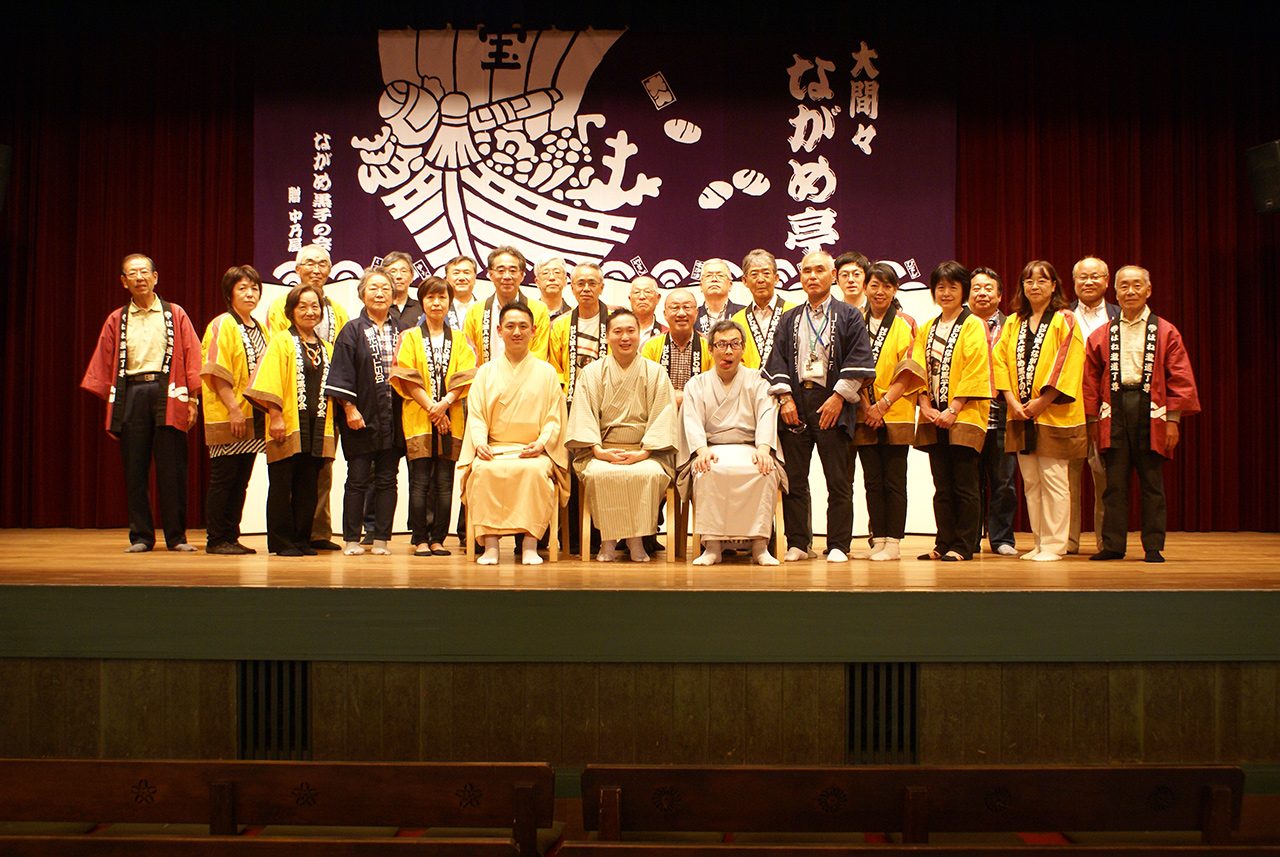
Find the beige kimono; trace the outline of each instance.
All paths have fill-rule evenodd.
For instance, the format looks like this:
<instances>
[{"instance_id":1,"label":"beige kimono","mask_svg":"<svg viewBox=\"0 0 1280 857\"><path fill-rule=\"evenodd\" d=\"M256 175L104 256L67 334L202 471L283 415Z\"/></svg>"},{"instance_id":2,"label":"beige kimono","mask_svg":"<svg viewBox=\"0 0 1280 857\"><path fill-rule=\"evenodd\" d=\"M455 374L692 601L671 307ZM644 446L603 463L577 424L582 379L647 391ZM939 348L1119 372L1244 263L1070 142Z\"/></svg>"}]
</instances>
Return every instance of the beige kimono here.
<instances>
[{"instance_id":1,"label":"beige kimono","mask_svg":"<svg viewBox=\"0 0 1280 857\"><path fill-rule=\"evenodd\" d=\"M563 488L560 495L567 502L568 459L563 440L566 410L557 372L548 363L530 354L514 366L504 355L484 364L477 371L468 396L468 417L457 469L461 472L461 491L477 536L526 533L540 538L547 530L556 508L556 486ZM536 440L546 447L543 454L533 458L519 458L520 449ZM475 457L476 446L488 443L495 457L488 462Z\"/></svg>"},{"instance_id":2,"label":"beige kimono","mask_svg":"<svg viewBox=\"0 0 1280 857\"><path fill-rule=\"evenodd\" d=\"M582 483L582 495L604 540L617 540L656 533L659 504L674 474L674 454L677 437L677 415L672 384L660 365L637 356L624 371L612 353L584 368L579 375L566 444L574 452L574 468ZM592 449L596 443L607 449L649 450L650 457L634 464L620 465L595 459Z\"/></svg>"}]
</instances>

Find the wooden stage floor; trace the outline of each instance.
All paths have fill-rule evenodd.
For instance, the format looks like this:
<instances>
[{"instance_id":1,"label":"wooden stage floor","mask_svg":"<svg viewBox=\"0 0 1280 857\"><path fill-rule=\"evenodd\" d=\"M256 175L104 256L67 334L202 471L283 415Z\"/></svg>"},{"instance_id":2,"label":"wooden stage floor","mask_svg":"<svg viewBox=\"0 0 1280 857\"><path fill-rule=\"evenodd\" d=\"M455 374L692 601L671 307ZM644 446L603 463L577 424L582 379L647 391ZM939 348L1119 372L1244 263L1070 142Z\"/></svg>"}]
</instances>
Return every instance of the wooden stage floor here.
<instances>
[{"instance_id":1,"label":"wooden stage floor","mask_svg":"<svg viewBox=\"0 0 1280 857\"><path fill-rule=\"evenodd\" d=\"M607 564L574 560L524 567L511 555L509 538L498 566L480 567L462 557L414 558L405 535L392 539L393 556L268 558L263 535L245 537L261 553L243 558L169 553L124 554L124 530L0 530L0 657L81 657L404 661L776 663L894 661L976 662L1223 661L1280 660L1280 534L1170 534L1164 564L1143 563L1137 534L1130 534L1130 557L1120 562L1091 563L1084 554L1053 563L1032 563L985 553L965 564L915 560L931 546L931 536L907 537L900 562L829 564L820 559L769 567L753 566L743 554L714 567L695 567L685 561ZM202 547L204 532L191 531L192 543ZM1020 548L1029 548L1030 536L1020 533Z\"/></svg>"},{"instance_id":2,"label":"wooden stage floor","mask_svg":"<svg viewBox=\"0 0 1280 857\"><path fill-rule=\"evenodd\" d=\"M966 564L916 560L933 545L931 536L907 536L899 562L829 564L822 558L770 567L754 566L742 552L715 567L697 567L682 559L670 564L662 552L651 563L580 561L577 556L525 567L513 553L512 539L504 539L498 566L480 566L464 557L453 536L447 541L453 557L414 558L406 534L392 537L392 555L348 557L334 551L314 557L286 558L266 556L266 536L245 536L243 543L260 551L257 555L234 557L174 553L161 549L143 554L124 554L128 534L122 530L37 529L0 531L0 585L402 588L462 590L813 591L909 591L1280 590L1280 534L1240 533L1171 533L1162 565L1144 563L1138 533L1130 534L1130 549L1124 561L1089 563L1093 534L1084 534L1088 550L1055 563L1032 563L984 552ZM191 543L203 549L204 531L190 531ZM1031 536L1020 533L1019 550L1031 548ZM855 539L854 551L866 546Z\"/></svg>"}]
</instances>

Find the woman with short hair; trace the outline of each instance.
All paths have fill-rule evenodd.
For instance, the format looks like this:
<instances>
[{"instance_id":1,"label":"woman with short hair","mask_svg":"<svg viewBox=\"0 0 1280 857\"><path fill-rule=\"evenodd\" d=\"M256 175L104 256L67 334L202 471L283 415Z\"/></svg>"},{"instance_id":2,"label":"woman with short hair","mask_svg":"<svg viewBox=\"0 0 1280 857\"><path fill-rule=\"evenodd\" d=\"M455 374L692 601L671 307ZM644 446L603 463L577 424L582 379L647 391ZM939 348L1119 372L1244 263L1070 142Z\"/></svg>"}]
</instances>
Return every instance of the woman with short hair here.
<instances>
[{"instance_id":1,"label":"woman with short hair","mask_svg":"<svg viewBox=\"0 0 1280 857\"><path fill-rule=\"evenodd\" d=\"M994 391L991 381L989 353L983 323L964 306L969 294L970 274L959 262L949 261L937 266L930 276L930 288L941 315L922 325L915 339L912 361L924 369L923 388L917 397L920 413L914 444L928 452L934 482L935 548L919 558L947 561L969 561L978 548L981 512L979 495L980 455L984 442L990 404Z\"/></svg>"},{"instance_id":2,"label":"woman with short hair","mask_svg":"<svg viewBox=\"0 0 1280 857\"><path fill-rule=\"evenodd\" d=\"M405 450L400 401L390 384L399 344L399 327L389 314L395 288L385 267L366 267L356 291L365 308L342 329L334 343L332 368L324 391L340 406L339 431L347 464L343 521L344 555L352 556L366 553L360 542L367 495L372 484L374 521L372 554L388 556L393 514L396 508L399 461Z\"/></svg>"},{"instance_id":3,"label":"woman with short hair","mask_svg":"<svg viewBox=\"0 0 1280 857\"><path fill-rule=\"evenodd\" d=\"M451 285L439 277L429 277L419 286L418 297L423 309L419 324L403 333L391 385L403 399L402 422L409 462L409 519L415 556L447 556L451 553L442 545L448 531L452 504L454 473L461 448L465 422L463 403L476 371L475 356L461 331L450 328L447 317L455 296Z\"/></svg>"},{"instance_id":4,"label":"woman with short hair","mask_svg":"<svg viewBox=\"0 0 1280 857\"><path fill-rule=\"evenodd\" d=\"M317 480L324 460L334 458L336 443L332 413L324 393L333 348L315 332L324 314L323 298L314 286L300 285L288 292L283 309L289 327L272 337L257 372L244 396L268 413L266 452L268 466L267 531L269 552L280 556L317 555L310 545L311 526L317 503Z\"/></svg>"},{"instance_id":5,"label":"woman with short hair","mask_svg":"<svg viewBox=\"0 0 1280 857\"><path fill-rule=\"evenodd\" d=\"M228 311L211 320L202 340L202 382L205 437L210 457L210 473L205 506L208 554L222 555L254 554L255 550L239 543L240 527L248 485L257 456L265 451L265 419L243 395L267 349L263 329L250 315L261 300L262 278L252 266L229 267L221 279L221 289Z\"/></svg>"}]
</instances>

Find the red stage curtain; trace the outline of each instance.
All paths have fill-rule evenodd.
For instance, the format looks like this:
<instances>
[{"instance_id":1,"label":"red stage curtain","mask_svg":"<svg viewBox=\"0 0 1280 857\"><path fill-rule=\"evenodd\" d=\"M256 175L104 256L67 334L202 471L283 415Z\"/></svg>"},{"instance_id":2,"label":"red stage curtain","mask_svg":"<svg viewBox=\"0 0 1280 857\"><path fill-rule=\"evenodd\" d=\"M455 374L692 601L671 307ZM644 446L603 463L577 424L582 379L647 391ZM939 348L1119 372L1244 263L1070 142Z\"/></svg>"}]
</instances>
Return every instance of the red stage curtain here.
<instances>
[{"instance_id":1,"label":"red stage curtain","mask_svg":"<svg viewBox=\"0 0 1280 857\"><path fill-rule=\"evenodd\" d=\"M1205 413L1187 421L1184 447L1167 470L1171 530L1280 530L1280 466L1275 423L1279 218L1254 215L1242 156L1247 147L1280 137L1280 83L1273 58L1213 51L1194 41L986 41L973 36L958 39L943 53L954 57L958 108L957 257L970 266L988 264L1012 281L1029 258L1047 258L1065 275L1083 253L1099 254L1114 268L1132 261L1152 270L1154 309L1182 328L1198 374ZM186 307L200 329L223 308L218 285L222 270L252 259L252 52L246 42L191 30L179 38L95 41L90 35L23 46L0 59L9 88L0 115L0 140L15 147L6 212L0 216L0 268L6 279L0 429L0 526L125 526L118 446L103 433L103 404L77 388L103 319L124 297L117 266L125 252L147 252L157 261L160 292ZM189 520L194 528L202 522L205 450L197 431L193 433Z\"/></svg>"},{"instance_id":2,"label":"red stage curtain","mask_svg":"<svg viewBox=\"0 0 1280 857\"><path fill-rule=\"evenodd\" d=\"M1207 53L1203 41L1079 40L1072 42L1029 41L967 44L965 68L958 78L957 257L969 266L991 266L1006 279L1005 307L1023 265L1033 259L1049 259L1070 288L1070 267L1083 255L1100 255L1114 272L1123 264L1139 264L1152 272L1152 309L1183 332L1198 380L1203 412L1184 423L1184 444L1166 470L1170 530L1276 530L1280 525L1276 488L1280 472L1273 402L1276 388L1277 252L1280 217L1255 215L1243 153L1248 147L1280 137L1280 81L1274 61L1246 53Z\"/></svg>"},{"instance_id":3,"label":"red stage curtain","mask_svg":"<svg viewBox=\"0 0 1280 857\"><path fill-rule=\"evenodd\" d=\"M119 262L128 251L152 255L159 275L158 292L187 309L199 331L223 308L220 275L231 265L252 259L252 113L251 50L195 31L165 40L150 30L100 39L73 32L11 53L5 75L9 106L0 112L0 140L13 146L14 156L6 209L0 220L0 268L9 286L3 294L5 326L0 463L4 476L0 502L0 526L126 526L119 447L104 431L104 403L77 388L105 317L128 298L119 280ZM191 438L188 520L192 527L201 527L207 457L198 425Z\"/></svg>"}]
</instances>

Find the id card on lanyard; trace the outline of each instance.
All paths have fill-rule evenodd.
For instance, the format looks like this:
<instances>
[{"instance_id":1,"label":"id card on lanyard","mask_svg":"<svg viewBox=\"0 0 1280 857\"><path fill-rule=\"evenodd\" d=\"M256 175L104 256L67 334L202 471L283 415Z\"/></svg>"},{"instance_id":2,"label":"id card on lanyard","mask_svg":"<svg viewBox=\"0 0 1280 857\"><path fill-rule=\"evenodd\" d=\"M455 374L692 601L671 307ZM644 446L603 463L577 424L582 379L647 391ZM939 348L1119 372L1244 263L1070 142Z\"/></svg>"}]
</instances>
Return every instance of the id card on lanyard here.
<instances>
[{"instance_id":1,"label":"id card on lanyard","mask_svg":"<svg viewBox=\"0 0 1280 857\"><path fill-rule=\"evenodd\" d=\"M830 325L830 318L829 314L824 313L822 327L818 328L814 325L812 312L806 307L805 314L808 326L808 335L809 355L806 361L801 374L801 380L820 383L825 382L826 368L824 357L828 342L823 338Z\"/></svg>"}]
</instances>

